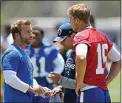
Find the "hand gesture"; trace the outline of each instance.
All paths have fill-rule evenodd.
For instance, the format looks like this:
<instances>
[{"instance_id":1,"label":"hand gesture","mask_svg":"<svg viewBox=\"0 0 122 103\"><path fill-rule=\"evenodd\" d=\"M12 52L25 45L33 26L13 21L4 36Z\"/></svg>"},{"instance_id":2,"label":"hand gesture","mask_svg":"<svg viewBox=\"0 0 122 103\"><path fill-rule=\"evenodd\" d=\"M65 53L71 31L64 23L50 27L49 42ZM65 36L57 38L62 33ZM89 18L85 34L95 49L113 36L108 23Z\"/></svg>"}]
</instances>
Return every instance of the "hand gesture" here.
<instances>
[{"instance_id":1,"label":"hand gesture","mask_svg":"<svg viewBox=\"0 0 122 103\"><path fill-rule=\"evenodd\" d=\"M78 84L76 87L75 92L78 97L80 94L80 90L82 87L82 85Z\"/></svg>"},{"instance_id":2,"label":"hand gesture","mask_svg":"<svg viewBox=\"0 0 122 103\"><path fill-rule=\"evenodd\" d=\"M77 96L81 95L80 94L80 90L86 86L86 84L85 83L77 82L76 86L77 84L75 91Z\"/></svg>"},{"instance_id":3,"label":"hand gesture","mask_svg":"<svg viewBox=\"0 0 122 103\"><path fill-rule=\"evenodd\" d=\"M62 92L62 86L58 86L54 88L51 92L52 92L51 95L53 97L57 96L55 95L57 94L61 92Z\"/></svg>"},{"instance_id":4,"label":"hand gesture","mask_svg":"<svg viewBox=\"0 0 122 103\"><path fill-rule=\"evenodd\" d=\"M46 87L42 87L43 89L43 93L39 96L46 97L51 97L51 90L50 89Z\"/></svg>"},{"instance_id":5,"label":"hand gesture","mask_svg":"<svg viewBox=\"0 0 122 103\"><path fill-rule=\"evenodd\" d=\"M32 87L30 86L28 90L29 91L35 94L36 95L41 95L43 93L43 89L40 87Z\"/></svg>"},{"instance_id":6,"label":"hand gesture","mask_svg":"<svg viewBox=\"0 0 122 103\"><path fill-rule=\"evenodd\" d=\"M48 78L49 78L55 83L56 83L60 80L61 76L60 74L51 72L48 76Z\"/></svg>"}]
</instances>

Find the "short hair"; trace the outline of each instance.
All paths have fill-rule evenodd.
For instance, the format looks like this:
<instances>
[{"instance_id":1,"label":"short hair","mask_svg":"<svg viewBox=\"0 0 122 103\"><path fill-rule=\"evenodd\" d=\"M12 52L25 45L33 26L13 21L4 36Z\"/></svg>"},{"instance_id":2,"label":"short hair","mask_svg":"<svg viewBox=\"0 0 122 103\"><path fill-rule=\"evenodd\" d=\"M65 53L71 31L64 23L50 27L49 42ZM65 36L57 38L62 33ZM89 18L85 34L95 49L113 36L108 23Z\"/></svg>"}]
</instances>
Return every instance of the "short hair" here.
<instances>
[{"instance_id":1,"label":"short hair","mask_svg":"<svg viewBox=\"0 0 122 103\"><path fill-rule=\"evenodd\" d=\"M78 4L74 5L67 10L67 14L70 15L74 16L72 17L76 19L77 18L80 20L84 21L85 23L89 23L90 22L89 18L90 20L90 9L86 6L88 5L82 4Z\"/></svg>"},{"instance_id":2,"label":"short hair","mask_svg":"<svg viewBox=\"0 0 122 103\"><path fill-rule=\"evenodd\" d=\"M18 20L12 24L11 27L11 32L14 40L15 38L15 33L17 33L21 34L21 26L24 25L31 25L31 21L29 20Z\"/></svg>"},{"instance_id":3,"label":"short hair","mask_svg":"<svg viewBox=\"0 0 122 103\"><path fill-rule=\"evenodd\" d=\"M36 26L31 29L33 30L38 30L43 37L44 35L44 31L41 27L37 26Z\"/></svg>"}]
</instances>

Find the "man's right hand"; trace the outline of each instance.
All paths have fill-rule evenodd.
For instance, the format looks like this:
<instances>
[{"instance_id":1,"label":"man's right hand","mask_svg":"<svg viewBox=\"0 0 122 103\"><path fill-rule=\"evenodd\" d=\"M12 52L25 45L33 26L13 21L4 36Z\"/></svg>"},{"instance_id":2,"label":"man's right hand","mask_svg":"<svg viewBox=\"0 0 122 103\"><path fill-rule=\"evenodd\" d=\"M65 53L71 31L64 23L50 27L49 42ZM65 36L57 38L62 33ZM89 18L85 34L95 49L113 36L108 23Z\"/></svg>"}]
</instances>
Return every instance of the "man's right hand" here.
<instances>
[{"instance_id":1,"label":"man's right hand","mask_svg":"<svg viewBox=\"0 0 122 103\"><path fill-rule=\"evenodd\" d=\"M41 95L44 91L42 87L41 86L39 87L32 87L30 86L28 90L29 91L37 95Z\"/></svg>"},{"instance_id":2,"label":"man's right hand","mask_svg":"<svg viewBox=\"0 0 122 103\"><path fill-rule=\"evenodd\" d=\"M49 78L55 83L56 83L60 80L61 76L61 75L57 73L52 72L48 75L48 79Z\"/></svg>"}]
</instances>

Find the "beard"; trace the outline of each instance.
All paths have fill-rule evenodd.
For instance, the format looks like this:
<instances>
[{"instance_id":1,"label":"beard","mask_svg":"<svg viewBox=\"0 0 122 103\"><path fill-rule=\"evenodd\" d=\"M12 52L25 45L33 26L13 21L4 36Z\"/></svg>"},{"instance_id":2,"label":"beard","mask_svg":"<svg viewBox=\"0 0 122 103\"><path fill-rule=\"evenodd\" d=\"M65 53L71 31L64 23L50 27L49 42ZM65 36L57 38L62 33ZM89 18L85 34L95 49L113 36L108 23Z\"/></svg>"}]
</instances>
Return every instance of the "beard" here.
<instances>
[{"instance_id":1,"label":"beard","mask_svg":"<svg viewBox=\"0 0 122 103\"><path fill-rule=\"evenodd\" d=\"M28 44L32 44L33 43L33 39L31 38L29 39L27 39L26 42Z\"/></svg>"},{"instance_id":2,"label":"beard","mask_svg":"<svg viewBox=\"0 0 122 103\"><path fill-rule=\"evenodd\" d=\"M32 44L33 40L30 36L30 38L24 38L21 36L20 38L22 43L28 45L28 44Z\"/></svg>"}]
</instances>

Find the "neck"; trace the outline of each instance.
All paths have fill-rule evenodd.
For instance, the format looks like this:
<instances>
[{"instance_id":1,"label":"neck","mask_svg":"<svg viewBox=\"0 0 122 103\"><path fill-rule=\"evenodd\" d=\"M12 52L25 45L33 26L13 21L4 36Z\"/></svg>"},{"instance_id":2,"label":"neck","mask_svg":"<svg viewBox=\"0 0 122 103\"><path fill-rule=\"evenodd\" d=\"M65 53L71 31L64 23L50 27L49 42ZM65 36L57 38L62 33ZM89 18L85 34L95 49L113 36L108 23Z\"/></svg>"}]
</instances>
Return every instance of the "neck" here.
<instances>
[{"instance_id":1,"label":"neck","mask_svg":"<svg viewBox=\"0 0 122 103\"><path fill-rule=\"evenodd\" d=\"M82 25L77 27L80 27L78 28L78 32L82 31L84 29L89 26L91 25L89 24L82 23L84 24L80 24Z\"/></svg>"},{"instance_id":2,"label":"neck","mask_svg":"<svg viewBox=\"0 0 122 103\"><path fill-rule=\"evenodd\" d=\"M25 48L27 44L23 43L19 40L14 40L14 44L21 48L21 49L25 49Z\"/></svg>"},{"instance_id":3,"label":"neck","mask_svg":"<svg viewBox=\"0 0 122 103\"><path fill-rule=\"evenodd\" d=\"M35 45L33 44L31 45L33 49L34 48L38 48L42 47L42 43L37 44L39 45Z\"/></svg>"}]
</instances>

